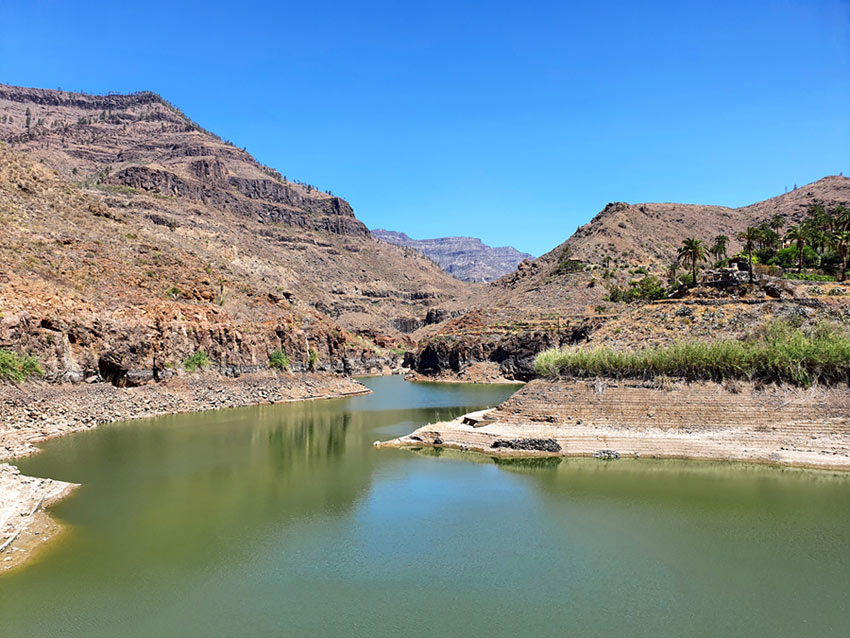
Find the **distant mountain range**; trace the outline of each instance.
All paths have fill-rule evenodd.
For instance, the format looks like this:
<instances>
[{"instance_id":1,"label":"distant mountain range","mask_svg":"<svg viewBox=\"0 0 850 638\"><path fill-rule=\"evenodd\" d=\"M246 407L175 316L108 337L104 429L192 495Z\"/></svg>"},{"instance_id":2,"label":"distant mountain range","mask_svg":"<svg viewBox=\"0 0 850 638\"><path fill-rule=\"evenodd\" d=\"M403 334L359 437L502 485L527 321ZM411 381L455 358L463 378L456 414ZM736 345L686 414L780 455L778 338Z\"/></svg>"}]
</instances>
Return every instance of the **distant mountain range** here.
<instances>
[{"instance_id":1,"label":"distant mountain range","mask_svg":"<svg viewBox=\"0 0 850 638\"><path fill-rule=\"evenodd\" d=\"M533 259L532 255L521 252L510 246L500 247L490 247L477 238L467 237L449 237L419 240L413 239L403 232L376 229L371 231L374 238L384 242L415 249L431 259L446 271L459 280L471 282L487 282L494 281L516 269L517 265L525 259Z\"/></svg>"}]
</instances>

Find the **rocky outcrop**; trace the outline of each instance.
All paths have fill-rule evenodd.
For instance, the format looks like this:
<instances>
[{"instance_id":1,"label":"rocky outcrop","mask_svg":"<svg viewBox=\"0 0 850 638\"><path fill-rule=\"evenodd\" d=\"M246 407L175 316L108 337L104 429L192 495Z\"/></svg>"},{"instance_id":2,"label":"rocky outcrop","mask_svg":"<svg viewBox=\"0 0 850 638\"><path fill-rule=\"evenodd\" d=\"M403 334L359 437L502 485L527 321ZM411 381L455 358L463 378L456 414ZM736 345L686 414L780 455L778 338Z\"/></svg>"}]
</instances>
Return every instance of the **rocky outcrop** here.
<instances>
[{"instance_id":1,"label":"rocky outcrop","mask_svg":"<svg viewBox=\"0 0 850 638\"><path fill-rule=\"evenodd\" d=\"M185 362L196 353L203 352L209 359L209 368L231 377L269 369L269 356L277 350L286 354L292 372L319 371L349 374L382 372L398 367L401 362L400 356L390 351L384 352L348 338L340 331L320 322L297 325L293 317L282 316L277 321L248 324L236 323L220 313L204 313L188 320L178 310L161 308L158 314L151 313L144 318L37 316L27 312L4 316L0 321L0 346L37 356L45 370L47 380L57 382L107 382L119 387L136 386L167 379L181 373Z\"/></svg>"},{"instance_id":2,"label":"rocky outcrop","mask_svg":"<svg viewBox=\"0 0 850 638\"><path fill-rule=\"evenodd\" d=\"M522 260L532 258L532 255L521 252L512 247L492 247L485 244L479 239L468 237L447 237L434 239L416 240L401 232L378 229L372 231L372 236L384 242L415 249L431 259L453 276L462 281L477 282L488 282L493 281L513 271Z\"/></svg>"},{"instance_id":3,"label":"rocky outcrop","mask_svg":"<svg viewBox=\"0 0 850 638\"><path fill-rule=\"evenodd\" d=\"M258 221L268 223L282 223L303 228L343 235L368 236L368 229L356 218L347 202L336 197L325 197L313 198L303 195L296 190L269 180L250 180L232 177L225 181L226 167L218 160L207 161L202 160L191 163L192 170L201 178L198 182L186 180L168 171L140 166L128 167L109 177L105 183L124 186L144 191L186 199L229 210L239 214L255 216ZM227 187L234 187L241 197Z\"/></svg>"},{"instance_id":4,"label":"rocky outcrop","mask_svg":"<svg viewBox=\"0 0 850 638\"><path fill-rule=\"evenodd\" d=\"M435 376L449 372L459 375L465 370L476 363L487 362L497 364L502 378L515 380L526 381L534 377L534 361L538 353L549 348L578 343L587 339L594 322L586 322L572 327L564 326L560 329L519 330L515 332L493 332L488 334L466 335L439 334L424 341L408 360L408 364L418 373L427 376Z\"/></svg>"},{"instance_id":5,"label":"rocky outcrop","mask_svg":"<svg viewBox=\"0 0 850 638\"><path fill-rule=\"evenodd\" d=\"M122 110L135 106L146 105L154 103L166 104L162 97L150 91L144 91L128 94L95 95L57 90L10 86L0 84L0 99L23 103L29 103L50 106L61 106L92 110Z\"/></svg>"}]
</instances>

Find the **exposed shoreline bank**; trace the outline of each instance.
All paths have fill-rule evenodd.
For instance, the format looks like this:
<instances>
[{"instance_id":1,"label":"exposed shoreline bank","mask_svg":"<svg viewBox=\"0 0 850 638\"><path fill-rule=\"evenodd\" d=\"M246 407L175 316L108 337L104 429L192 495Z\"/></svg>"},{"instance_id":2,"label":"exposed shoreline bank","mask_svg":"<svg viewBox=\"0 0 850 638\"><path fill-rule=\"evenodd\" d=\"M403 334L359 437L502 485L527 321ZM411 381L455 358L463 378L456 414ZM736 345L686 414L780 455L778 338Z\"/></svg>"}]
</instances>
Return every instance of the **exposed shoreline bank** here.
<instances>
[{"instance_id":1,"label":"exposed shoreline bank","mask_svg":"<svg viewBox=\"0 0 850 638\"><path fill-rule=\"evenodd\" d=\"M802 388L786 386L757 387L752 384L673 383L664 388L630 381L534 380L497 408L465 415L451 421L424 426L406 436L375 444L379 447L445 447L503 457L578 456L672 458L765 463L788 466L850 471L850 388Z\"/></svg>"},{"instance_id":2,"label":"exposed shoreline bank","mask_svg":"<svg viewBox=\"0 0 850 638\"><path fill-rule=\"evenodd\" d=\"M0 542L0 574L24 563L44 541L55 536L62 529L43 509L68 495L77 485L51 479L30 477L20 474L16 467L1 462L39 452L37 444L52 438L91 429L107 423L172 414L297 401L338 398L367 394L372 391L354 379L330 374L277 374L270 372L243 375L237 378L227 378L209 373L177 378L160 383L120 389L108 384L55 385L44 383L4 385L0 403Z\"/></svg>"}]
</instances>

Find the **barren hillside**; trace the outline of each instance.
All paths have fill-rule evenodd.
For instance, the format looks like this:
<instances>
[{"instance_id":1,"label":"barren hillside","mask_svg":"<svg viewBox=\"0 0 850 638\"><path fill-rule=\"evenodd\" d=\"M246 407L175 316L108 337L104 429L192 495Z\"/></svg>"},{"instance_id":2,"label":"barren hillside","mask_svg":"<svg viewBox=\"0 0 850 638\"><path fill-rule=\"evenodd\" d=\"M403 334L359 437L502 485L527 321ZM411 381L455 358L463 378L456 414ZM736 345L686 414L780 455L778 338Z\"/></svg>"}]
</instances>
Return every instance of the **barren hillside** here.
<instances>
[{"instance_id":1,"label":"barren hillside","mask_svg":"<svg viewBox=\"0 0 850 638\"><path fill-rule=\"evenodd\" d=\"M422 256L374 240L345 200L283 177L276 171L260 164L245 151L199 127L164 99L150 92L101 96L0 85L0 138L12 148L49 167L105 210L100 218L110 218L129 227L113 241L126 244L128 234L153 234L179 245L216 274L215 280L226 279L230 303L258 319L266 311L252 301L272 297L309 304L344 327L370 335L397 335L418 329L433 306L454 307L457 296L469 296L468 286L451 277ZM71 231L57 218L56 228Z\"/></svg>"}]
</instances>

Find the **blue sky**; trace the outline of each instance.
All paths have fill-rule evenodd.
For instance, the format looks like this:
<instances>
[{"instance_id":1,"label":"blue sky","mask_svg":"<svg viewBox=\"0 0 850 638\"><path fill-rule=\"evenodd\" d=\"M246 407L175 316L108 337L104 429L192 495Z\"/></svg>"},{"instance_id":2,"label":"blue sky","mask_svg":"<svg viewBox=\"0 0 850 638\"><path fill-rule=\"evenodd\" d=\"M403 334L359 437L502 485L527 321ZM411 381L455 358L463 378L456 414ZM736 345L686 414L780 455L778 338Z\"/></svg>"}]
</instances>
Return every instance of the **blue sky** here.
<instances>
[{"instance_id":1,"label":"blue sky","mask_svg":"<svg viewBox=\"0 0 850 638\"><path fill-rule=\"evenodd\" d=\"M413 238L469 234L539 255L557 245L611 201L672 201L742 206L830 174L850 173L850 1L691 2L329 2L63 2L0 0L0 83L92 92L155 90L183 109L190 117L285 173L347 198L366 225L406 231Z\"/></svg>"}]
</instances>

